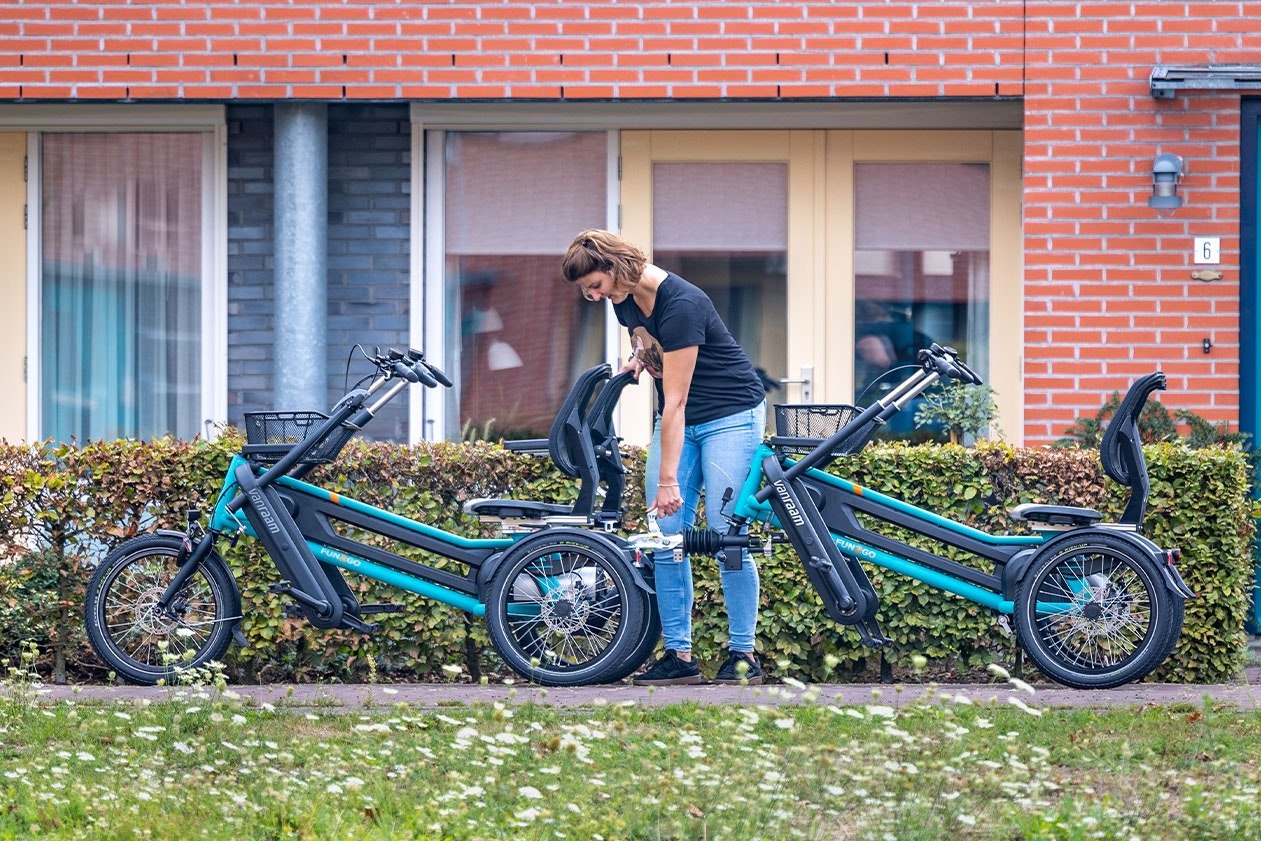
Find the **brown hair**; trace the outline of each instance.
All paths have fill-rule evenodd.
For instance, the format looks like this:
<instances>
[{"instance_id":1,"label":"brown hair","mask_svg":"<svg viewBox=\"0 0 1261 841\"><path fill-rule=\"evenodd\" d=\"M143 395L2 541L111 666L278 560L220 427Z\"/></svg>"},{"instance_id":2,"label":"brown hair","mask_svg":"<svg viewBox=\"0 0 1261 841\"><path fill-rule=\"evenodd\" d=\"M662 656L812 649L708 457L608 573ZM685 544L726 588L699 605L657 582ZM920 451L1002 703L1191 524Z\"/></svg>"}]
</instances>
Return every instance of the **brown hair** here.
<instances>
[{"instance_id":1,"label":"brown hair","mask_svg":"<svg viewBox=\"0 0 1261 841\"><path fill-rule=\"evenodd\" d=\"M637 247L616 234L602 229L590 229L579 234L570 245L562 263L562 276L565 281L574 283L593 272L600 271L608 273L616 283L633 286L638 283L648 262L644 253Z\"/></svg>"}]
</instances>

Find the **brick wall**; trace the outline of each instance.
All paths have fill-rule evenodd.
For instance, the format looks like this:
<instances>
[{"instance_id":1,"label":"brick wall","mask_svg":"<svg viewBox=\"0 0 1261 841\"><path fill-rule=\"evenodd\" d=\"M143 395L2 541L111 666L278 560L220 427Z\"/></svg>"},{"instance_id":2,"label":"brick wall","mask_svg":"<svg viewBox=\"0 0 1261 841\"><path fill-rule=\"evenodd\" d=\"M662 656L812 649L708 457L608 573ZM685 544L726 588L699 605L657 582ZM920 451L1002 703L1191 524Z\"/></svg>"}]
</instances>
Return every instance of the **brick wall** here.
<instances>
[{"instance_id":1,"label":"brick wall","mask_svg":"<svg viewBox=\"0 0 1261 841\"><path fill-rule=\"evenodd\" d=\"M328 267L327 360L330 404L344 392L347 354L356 342L367 348L407 346L409 301L410 173L410 118L406 104L348 104L329 107ZM274 405L273 203L272 198L273 133L272 108L268 105L235 105L228 107L228 342L229 422L240 425L245 411L287 408ZM407 440L406 400L396 398L368 429L369 437ZM366 368L352 363L352 383Z\"/></svg>"},{"instance_id":2,"label":"brick wall","mask_svg":"<svg viewBox=\"0 0 1261 841\"><path fill-rule=\"evenodd\" d=\"M292 2L127 3L0 3L0 101L320 99L324 100L581 99L1024 98L1026 113L1024 240L1026 441L1049 441L1138 373L1161 367L1171 376L1166 402L1223 421L1238 415L1239 97L1197 92L1159 103L1148 94L1147 79L1153 65L1246 62L1261 56L1261 2L936 2L795 0L774 3L700 2L551 2L336 3ZM253 197L238 183L234 189L233 295L267 294L250 286L259 271ZM1162 150L1185 158L1184 208L1163 218L1146 207L1151 161ZM231 351L234 413L266 391L265 360L248 341ZM1190 279L1194 236L1221 236L1223 281L1206 283ZM334 306L372 306L383 330L404 312L388 281L376 300L343 297L334 279ZM241 312L243 297L233 297L233 322L245 336L265 328ZM380 271L403 254L391 245L375 257ZM234 134L235 151L252 160L248 138ZM381 226L407 225L402 216Z\"/></svg>"},{"instance_id":3,"label":"brick wall","mask_svg":"<svg viewBox=\"0 0 1261 841\"><path fill-rule=\"evenodd\" d=\"M1093 413L1112 390L1124 390L1135 375L1161 368L1169 375L1169 392L1158 397L1168 406L1189 408L1217 421L1236 421L1239 407L1239 96L1195 91L1168 101L1151 98L1147 79L1154 65L1247 62L1261 56L1261 5L1226 3L1152 3L1128 5L1120 16L1116 4L1058 2L1029 4L1025 105L1024 199L1026 439L1029 444L1058 437L1077 416ZM1184 157L1183 208L1163 215L1148 207L1152 160L1161 151ZM1220 236L1222 280L1208 283L1191 279L1193 237ZM1202 350L1205 337L1214 345L1209 355Z\"/></svg>"},{"instance_id":4,"label":"brick wall","mask_svg":"<svg viewBox=\"0 0 1261 841\"><path fill-rule=\"evenodd\" d=\"M242 428L244 412L282 408L272 405L274 341L273 258L273 130L272 109L269 105L231 105L226 110L228 182L227 186L228 360L228 422Z\"/></svg>"},{"instance_id":5,"label":"brick wall","mask_svg":"<svg viewBox=\"0 0 1261 841\"><path fill-rule=\"evenodd\" d=\"M675 98L969 96L1020 95L1024 4L999 0L977 3L868 0L840 3L824 0L746 4L719 0L704 2L458 2L432 3L248 2L192 3L0 3L0 99L224 99Z\"/></svg>"}]
</instances>

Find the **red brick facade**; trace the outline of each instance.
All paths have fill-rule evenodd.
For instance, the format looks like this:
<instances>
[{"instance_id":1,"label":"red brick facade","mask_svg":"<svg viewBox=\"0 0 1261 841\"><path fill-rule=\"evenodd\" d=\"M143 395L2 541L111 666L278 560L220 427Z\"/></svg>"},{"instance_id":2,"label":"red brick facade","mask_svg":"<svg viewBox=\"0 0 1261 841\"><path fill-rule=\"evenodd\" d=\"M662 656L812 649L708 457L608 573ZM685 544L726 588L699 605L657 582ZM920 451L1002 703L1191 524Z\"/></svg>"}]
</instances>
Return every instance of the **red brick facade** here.
<instances>
[{"instance_id":1,"label":"red brick facade","mask_svg":"<svg viewBox=\"0 0 1261 841\"><path fill-rule=\"evenodd\" d=\"M800 0L777 2L365 2L102 2L0 3L0 102L286 100L729 100L1022 98L1024 103L1024 253L1026 443L1043 443L1157 361L1170 376L1170 404L1194 409L1212 419L1236 421L1239 409L1240 95L1198 91L1161 101L1149 94L1148 77L1154 65L1248 62L1261 57L1261 3L912 2ZM1145 205L1151 188L1150 162L1159 151L1177 152L1186 162L1183 209L1163 218ZM1221 237L1221 281L1192 280L1194 236Z\"/></svg>"}]
</instances>

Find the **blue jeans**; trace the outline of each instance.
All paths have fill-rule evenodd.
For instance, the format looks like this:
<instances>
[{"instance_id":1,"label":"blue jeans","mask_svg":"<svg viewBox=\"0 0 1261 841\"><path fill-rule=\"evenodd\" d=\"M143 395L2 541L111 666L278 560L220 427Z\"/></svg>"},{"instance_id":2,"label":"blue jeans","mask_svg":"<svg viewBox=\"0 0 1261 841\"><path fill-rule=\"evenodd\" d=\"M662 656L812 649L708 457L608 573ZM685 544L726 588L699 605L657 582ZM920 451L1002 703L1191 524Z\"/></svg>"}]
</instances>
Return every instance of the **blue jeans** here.
<instances>
[{"instance_id":1,"label":"blue jeans","mask_svg":"<svg viewBox=\"0 0 1261 841\"><path fill-rule=\"evenodd\" d=\"M703 488L710 526L724 532L719 506L728 487L738 494L748 472L751 459L764 434L766 405L764 401L756 407L708 422L685 426L678 476L683 505L676 513L657 521L664 534L677 534L694 526ZM655 586L665 646L669 651L690 652L692 647L691 617L694 597L690 557L676 563L671 552L654 553ZM753 652L759 601L759 573L748 552L742 550L743 560L739 570L722 569L721 580L727 610L730 651ZM655 499L660 472L660 422L658 418L648 454L645 472L647 500Z\"/></svg>"}]
</instances>

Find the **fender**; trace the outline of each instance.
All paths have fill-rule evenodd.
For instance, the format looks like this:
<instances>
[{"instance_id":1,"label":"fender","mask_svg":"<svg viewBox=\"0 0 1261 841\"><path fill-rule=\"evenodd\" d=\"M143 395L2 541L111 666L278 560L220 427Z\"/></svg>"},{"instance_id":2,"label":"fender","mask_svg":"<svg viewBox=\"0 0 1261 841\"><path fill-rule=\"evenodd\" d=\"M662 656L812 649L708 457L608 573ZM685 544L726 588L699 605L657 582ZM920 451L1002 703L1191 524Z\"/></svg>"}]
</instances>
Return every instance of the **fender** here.
<instances>
[{"instance_id":1,"label":"fender","mask_svg":"<svg viewBox=\"0 0 1261 841\"><path fill-rule=\"evenodd\" d=\"M1102 525L1070 530L1056 536L1042 544L1019 552L1006 563L1002 572L1003 599L1014 600L1020 585L1034 561L1046 553L1058 551L1062 544L1080 541L1098 536L1107 536L1127 543L1140 553L1146 555L1161 572L1162 581L1171 593L1182 598L1189 598L1195 595L1184 582L1166 551L1144 536L1130 530L1114 529Z\"/></svg>"},{"instance_id":2,"label":"fender","mask_svg":"<svg viewBox=\"0 0 1261 841\"><path fill-rule=\"evenodd\" d=\"M499 566L540 545L561 540L585 544L600 551L621 556L626 560L635 584L648 595L653 595L655 591L644 578L640 569L633 562L633 551L623 539L615 535L567 527L542 529L520 540L503 552L488 559L478 568L477 583L479 600L485 604L488 599L487 587Z\"/></svg>"}]
</instances>

